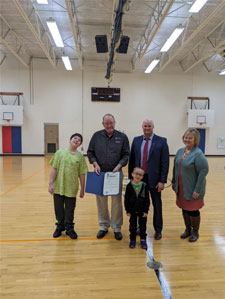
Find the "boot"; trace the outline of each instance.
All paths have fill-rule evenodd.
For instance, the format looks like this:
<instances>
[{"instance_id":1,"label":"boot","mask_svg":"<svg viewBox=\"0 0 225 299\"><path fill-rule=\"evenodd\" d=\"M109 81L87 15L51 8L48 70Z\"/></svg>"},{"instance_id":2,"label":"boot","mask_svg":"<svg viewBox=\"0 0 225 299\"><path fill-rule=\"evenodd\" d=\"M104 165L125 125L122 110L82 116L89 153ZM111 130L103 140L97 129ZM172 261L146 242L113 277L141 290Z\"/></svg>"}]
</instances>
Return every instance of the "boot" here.
<instances>
[{"instance_id":1,"label":"boot","mask_svg":"<svg viewBox=\"0 0 225 299\"><path fill-rule=\"evenodd\" d=\"M193 242L197 241L199 237L199 232L198 234L200 223L200 216L194 216L196 217L191 216L190 219L191 217L191 224L193 229L191 237L189 238L189 242Z\"/></svg>"},{"instance_id":2,"label":"boot","mask_svg":"<svg viewBox=\"0 0 225 299\"><path fill-rule=\"evenodd\" d=\"M183 234L180 235L180 238L183 239L187 238L187 237L191 236L191 221L190 216L186 211L182 210L183 217L186 228Z\"/></svg>"}]
</instances>

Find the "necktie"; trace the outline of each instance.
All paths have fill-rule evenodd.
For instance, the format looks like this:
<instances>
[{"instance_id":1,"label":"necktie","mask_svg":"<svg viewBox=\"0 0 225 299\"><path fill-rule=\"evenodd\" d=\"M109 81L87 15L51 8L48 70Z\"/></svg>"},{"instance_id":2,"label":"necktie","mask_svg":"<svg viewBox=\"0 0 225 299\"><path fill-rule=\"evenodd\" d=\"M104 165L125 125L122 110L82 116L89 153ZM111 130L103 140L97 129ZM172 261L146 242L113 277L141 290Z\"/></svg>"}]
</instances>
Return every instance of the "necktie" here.
<instances>
[{"instance_id":1,"label":"necktie","mask_svg":"<svg viewBox=\"0 0 225 299\"><path fill-rule=\"evenodd\" d=\"M147 164L148 150L148 145L149 139L146 139L146 140L143 152L143 168L145 172L146 174L147 172Z\"/></svg>"}]
</instances>

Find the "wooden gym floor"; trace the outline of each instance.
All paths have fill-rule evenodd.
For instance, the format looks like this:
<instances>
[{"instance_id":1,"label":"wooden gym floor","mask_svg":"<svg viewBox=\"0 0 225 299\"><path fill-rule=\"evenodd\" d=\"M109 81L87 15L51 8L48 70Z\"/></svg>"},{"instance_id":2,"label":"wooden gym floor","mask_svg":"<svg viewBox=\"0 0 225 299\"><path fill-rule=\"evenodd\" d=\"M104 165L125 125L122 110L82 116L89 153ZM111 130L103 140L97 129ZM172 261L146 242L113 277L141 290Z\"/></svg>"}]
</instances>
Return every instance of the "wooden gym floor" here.
<instances>
[{"instance_id":1,"label":"wooden gym floor","mask_svg":"<svg viewBox=\"0 0 225 299\"><path fill-rule=\"evenodd\" d=\"M98 230L96 205L94 195L86 194L84 199L78 198L75 214L76 230L79 236L79 240L72 240L63 234L59 239L53 239L52 234L55 228L55 222L52 198L47 192L50 167L48 163L50 157L0 157L0 168L1 248L1 292L2 298L54 298L99 299L136 298L180 298L225 298L225 161L225 157L208 158L210 170L207 180L207 194L205 198L205 206L201 212L200 240L193 244L179 238L184 229L183 222L180 209L176 207L174 194L170 187L163 191L163 207L164 221L163 238L159 241L153 240L152 215L152 208L148 218L148 240L149 248L147 252L139 247L139 239L135 249L128 249L129 234L128 229L128 218L124 213L123 241L116 241L111 230L105 238L101 240L96 239L96 234ZM147 263L154 260L160 262L163 266L159 271L148 268ZM173 157L171 163L169 178L171 179Z\"/></svg>"}]
</instances>

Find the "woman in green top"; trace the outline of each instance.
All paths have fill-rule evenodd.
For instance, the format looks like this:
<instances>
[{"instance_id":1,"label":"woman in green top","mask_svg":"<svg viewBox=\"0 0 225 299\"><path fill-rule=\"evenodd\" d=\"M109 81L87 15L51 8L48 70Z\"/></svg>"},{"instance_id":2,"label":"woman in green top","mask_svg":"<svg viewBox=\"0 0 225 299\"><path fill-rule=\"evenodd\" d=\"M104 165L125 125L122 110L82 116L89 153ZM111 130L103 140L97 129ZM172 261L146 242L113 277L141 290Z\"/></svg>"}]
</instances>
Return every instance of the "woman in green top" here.
<instances>
[{"instance_id":1,"label":"woman in green top","mask_svg":"<svg viewBox=\"0 0 225 299\"><path fill-rule=\"evenodd\" d=\"M174 162L172 185L172 187L176 194L177 198L176 203L178 207L182 209L182 212L186 228L184 233L180 237L184 239L190 236L189 241L194 243L199 237L200 214L199 209L203 207L204 203L204 198L206 183L206 176L208 172L208 163L202 151L198 147L200 139L200 134L198 130L190 128L185 132L183 136L183 140L185 147L178 150L175 157Z\"/></svg>"},{"instance_id":2,"label":"woman in green top","mask_svg":"<svg viewBox=\"0 0 225 299\"><path fill-rule=\"evenodd\" d=\"M75 133L70 138L70 144L68 149L61 149L56 152L53 157L49 162L52 167L50 174L49 186L48 190L50 194L53 194L54 199L54 203L55 213L57 221L56 226L57 226L53 236L55 239L61 235L62 231L66 230L66 234L70 236L73 239L77 239L77 235L74 229L74 225L73 221L74 217L74 213L76 202L76 196L78 191L79 185L79 179L80 181L80 197L83 198L84 196L85 184L85 175L87 172L87 167L85 159L83 155L77 152L77 148L82 144L83 138L81 134Z\"/></svg>"}]
</instances>

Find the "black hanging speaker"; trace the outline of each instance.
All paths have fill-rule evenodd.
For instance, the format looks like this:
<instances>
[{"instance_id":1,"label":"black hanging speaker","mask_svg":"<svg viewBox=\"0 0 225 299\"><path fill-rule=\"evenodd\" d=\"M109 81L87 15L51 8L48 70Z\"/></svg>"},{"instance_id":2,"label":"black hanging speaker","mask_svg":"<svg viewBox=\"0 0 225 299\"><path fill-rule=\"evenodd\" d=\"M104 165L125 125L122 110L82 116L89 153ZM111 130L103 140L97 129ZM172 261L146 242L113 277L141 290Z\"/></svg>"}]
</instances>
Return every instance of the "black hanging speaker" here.
<instances>
[{"instance_id":1,"label":"black hanging speaker","mask_svg":"<svg viewBox=\"0 0 225 299\"><path fill-rule=\"evenodd\" d=\"M105 35L96 35L95 37L96 47L97 53L107 53L108 51L107 36Z\"/></svg>"},{"instance_id":2,"label":"black hanging speaker","mask_svg":"<svg viewBox=\"0 0 225 299\"><path fill-rule=\"evenodd\" d=\"M116 51L119 53L126 54L128 49L129 43L130 38L127 36L122 36L121 39L120 45L117 49Z\"/></svg>"}]
</instances>

